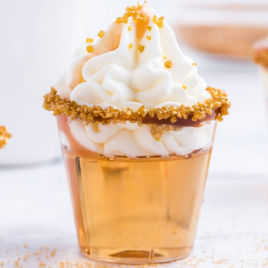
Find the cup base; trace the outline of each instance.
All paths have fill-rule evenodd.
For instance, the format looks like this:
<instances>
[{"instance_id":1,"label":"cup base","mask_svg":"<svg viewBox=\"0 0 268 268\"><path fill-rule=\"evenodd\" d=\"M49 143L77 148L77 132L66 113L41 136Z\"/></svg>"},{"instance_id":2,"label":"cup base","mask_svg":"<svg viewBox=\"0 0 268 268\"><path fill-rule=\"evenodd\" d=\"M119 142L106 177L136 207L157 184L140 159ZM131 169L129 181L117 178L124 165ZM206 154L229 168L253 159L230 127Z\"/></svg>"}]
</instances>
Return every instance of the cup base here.
<instances>
[{"instance_id":1,"label":"cup base","mask_svg":"<svg viewBox=\"0 0 268 268\"><path fill-rule=\"evenodd\" d=\"M81 253L91 260L97 262L101 262L119 264L137 265L141 264L166 263L183 259L189 256L192 252L192 248L181 248L169 249L171 248L163 249L156 249L152 248L151 250L141 249L117 249L119 250L93 248L89 249L90 248L81 248Z\"/></svg>"}]
</instances>

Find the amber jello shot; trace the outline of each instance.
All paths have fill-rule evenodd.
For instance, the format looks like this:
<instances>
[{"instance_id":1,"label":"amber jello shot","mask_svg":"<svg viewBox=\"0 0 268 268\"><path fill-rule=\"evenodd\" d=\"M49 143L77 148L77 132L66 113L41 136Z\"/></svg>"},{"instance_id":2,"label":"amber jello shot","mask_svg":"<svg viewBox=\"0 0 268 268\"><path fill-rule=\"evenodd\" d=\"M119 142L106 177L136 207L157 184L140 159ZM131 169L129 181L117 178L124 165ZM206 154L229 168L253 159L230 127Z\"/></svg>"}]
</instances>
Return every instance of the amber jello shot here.
<instances>
[{"instance_id":1,"label":"amber jello shot","mask_svg":"<svg viewBox=\"0 0 268 268\"><path fill-rule=\"evenodd\" d=\"M100 31L97 41L89 37L76 53L76 58L67 72L45 97L44 108L53 112L57 119L63 155L71 191L79 243L82 253L92 260L119 263L136 264L165 262L183 258L189 255L193 249L200 210L204 192L217 122L227 115L230 104L225 91L207 87L204 81L197 73L197 64L189 58L183 55L177 44L174 34L162 17L157 17L147 5L127 7L125 14L114 21L106 32Z\"/></svg>"}]
</instances>

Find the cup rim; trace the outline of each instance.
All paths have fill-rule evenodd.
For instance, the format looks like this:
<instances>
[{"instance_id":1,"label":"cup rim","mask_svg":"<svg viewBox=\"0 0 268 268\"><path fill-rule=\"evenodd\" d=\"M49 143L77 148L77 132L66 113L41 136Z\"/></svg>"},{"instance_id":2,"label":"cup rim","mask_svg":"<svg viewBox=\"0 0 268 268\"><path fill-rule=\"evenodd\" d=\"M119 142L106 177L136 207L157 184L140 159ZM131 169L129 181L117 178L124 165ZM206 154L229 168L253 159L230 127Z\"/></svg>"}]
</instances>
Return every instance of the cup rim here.
<instances>
[{"instance_id":1,"label":"cup rim","mask_svg":"<svg viewBox=\"0 0 268 268\"><path fill-rule=\"evenodd\" d=\"M49 111L53 111L53 116L64 115L68 117L72 120L79 120L84 124L88 124L92 122L99 122L104 124L111 123L124 123L128 121L132 123L136 123L140 126L151 123L154 124L166 124L183 127L187 126L198 127L204 122L213 120L222 121L224 116L228 115L231 104L225 91L209 87L205 90L210 93L211 98L206 100L202 103L198 103L192 106L184 106L183 103L180 107L170 106L166 106L159 108L146 109L143 104L138 110L134 111L133 109L127 108L127 110L121 110L110 107L108 109L104 109L99 106L95 105L92 108L85 105L78 105L76 102L61 98L56 89L52 87L50 92L44 96L44 101L43 108Z\"/></svg>"}]
</instances>

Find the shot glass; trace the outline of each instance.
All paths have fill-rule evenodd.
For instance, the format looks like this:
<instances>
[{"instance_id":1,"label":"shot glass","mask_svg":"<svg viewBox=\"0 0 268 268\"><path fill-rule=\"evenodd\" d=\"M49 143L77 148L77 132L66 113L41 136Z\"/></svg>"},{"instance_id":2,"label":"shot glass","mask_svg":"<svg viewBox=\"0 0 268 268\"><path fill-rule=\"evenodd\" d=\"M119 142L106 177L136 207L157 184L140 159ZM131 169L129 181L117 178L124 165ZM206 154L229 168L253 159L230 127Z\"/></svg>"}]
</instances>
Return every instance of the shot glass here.
<instances>
[{"instance_id":1,"label":"shot glass","mask_svg":"<svg viewBox=\"0 0 268 268\"><path fill-rule=\"evenodd\" d=\"M119 152L129 149L121 148L125 146L134 147L130 144L126 144L124 137L118 136L118 148L114 147L108 154L109 142L106 142L104 153L97 153L98 148L90 150L90 129L102 129L98 134L104 136L108 139L120 134L114 134L113 126L104 126L99 123L90 123L86 127L77 120L70 122L66 116L60 114L57 119L63 155L68 177L72 198L79 243L81 252L93 260L118 263L134 264L166 262L187 257L193 249L201 206L208 172L216 125L216 121L212 120L204 122L197 127L191 126L180 127L170 132L183 142L179 151L165 156L150 154L133 157L126 156ZM167 125L162 123L156 127L166 129ZM149 128L146 124L140 128ZM184 144L183 137L187 140ZM166 140L167 145L170 140Z\"/></svg>"}]
</instances>

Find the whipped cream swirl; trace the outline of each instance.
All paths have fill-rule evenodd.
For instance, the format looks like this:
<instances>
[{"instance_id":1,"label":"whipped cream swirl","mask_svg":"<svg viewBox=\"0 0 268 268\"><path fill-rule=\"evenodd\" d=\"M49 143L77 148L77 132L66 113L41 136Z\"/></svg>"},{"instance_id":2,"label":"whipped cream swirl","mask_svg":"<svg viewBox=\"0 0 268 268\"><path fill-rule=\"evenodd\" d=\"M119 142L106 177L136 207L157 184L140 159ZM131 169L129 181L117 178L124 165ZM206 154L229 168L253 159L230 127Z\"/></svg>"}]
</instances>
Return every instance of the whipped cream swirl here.
<instances>
[{"instance_id":1,"label":"whipped cream swirl","mask_svg":"<svg viewBox=\"0 0 268 268\"><path fill-rule=\"evenodd\" d=\"M74 61L65 75L56 83L55 87L61 97L75 101L77 104L90 106L98 105L105 109L111 107L123 110L129 108L136 110L143 105L148 109L169 106L179 107L183 104L187 106L202 102L211 97L206 90L206 83L197 73L197 66L192 60L181 52L173 32L166 22L160 27L153 22L153 12L145 4L140 11L148 16L148 27L140 37L137 23L131 16L127 23L112 23L102 38L92 44L93 51L89 54L86 49L89 44L85 43L76 51ZM172 153L183 154L205 147L211 140L212 123L199 128L187 127L179 131L169 131L162 135L161 139L157 140L151 135L150 127L145 125L141 127L134 123L101 125L101 123L94 123L86 126L74 120L70 125L72 134L78 142L90 150L106 155L126 155L130 157L149 155L158 155L167 156Z\"/></svg>"}]
</instances>

